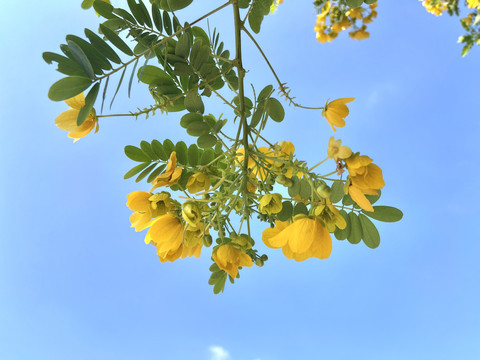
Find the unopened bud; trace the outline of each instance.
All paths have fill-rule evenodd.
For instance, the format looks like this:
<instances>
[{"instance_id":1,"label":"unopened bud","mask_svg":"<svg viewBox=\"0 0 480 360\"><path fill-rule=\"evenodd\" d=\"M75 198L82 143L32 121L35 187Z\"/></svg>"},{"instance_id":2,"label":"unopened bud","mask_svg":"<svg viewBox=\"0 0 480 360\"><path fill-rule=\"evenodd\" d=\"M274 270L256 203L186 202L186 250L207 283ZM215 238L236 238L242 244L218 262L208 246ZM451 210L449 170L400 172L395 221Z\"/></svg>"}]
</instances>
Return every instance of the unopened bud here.
<instances>
[{"instance_id":1,"label":"unopened bud","mask_svg":"<svg viewBox=\"0 0 480 360\"><path fill-rule=\"evenodd\" d=\"M264 262L261 258L257 258L255 261L255 264L259 267L263 267L264 263Z\"/></svg>"},{"instance_id":2,"label":"unopened bud","mask_svg":"<svg viewBox=\"0 0 480 360\"><path fill-rule=\"evenodd\" d=\"M213 241L213 239L211 235L204 235L203 239L202 240L204 246L206 247L210 247L212 245Z\"/></svg>"}]
</instances>

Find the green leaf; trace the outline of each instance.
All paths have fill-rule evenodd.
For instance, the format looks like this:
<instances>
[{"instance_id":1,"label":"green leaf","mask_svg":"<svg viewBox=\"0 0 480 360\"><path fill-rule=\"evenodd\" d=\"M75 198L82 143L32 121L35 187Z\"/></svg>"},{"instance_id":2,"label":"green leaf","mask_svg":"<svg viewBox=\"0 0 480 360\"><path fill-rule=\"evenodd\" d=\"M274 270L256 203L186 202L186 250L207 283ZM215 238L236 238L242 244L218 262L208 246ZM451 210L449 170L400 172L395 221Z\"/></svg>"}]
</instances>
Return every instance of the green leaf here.
<instances>
[{"instance_id":1,"label":"green leaf","mask_svg":"<svg viewBox=\"0 0 480 360\"><path fill-rule=\"evenodd\" d=\"M336 203L343 199L344 194L344 183L341 181L334 181L331 187L332 191L330 195L330 200L332 203Z\"/></svg>"},{"instance_id":2,"label":"green leaf","mask_svg":"<svg viewBox=\"0 0 480 360\"><path fill-rule=\"evenodd\" d=\"M168 35L172 35L172 23L169 15L165 10L163 13L163 23L165 31Z\"/></svg>"},{"instance_id":3,"label":"green leaf","mask_svg":"<svg viewBox=\"0 0 480 360\"><path fill-rule=\"evenodd\" d=\"M257 101L257 102L261 102L260 101L270 97L270 96L273 92L273 87L272 85L268 85L262 89L258 96Z\"/></svg>"},{"instance_id":4,"label":"green leaf","mask_svg":"<svg viewBox=\"0 0 480 360\"><path fill-rule=\"evenodd\" d=\"M350 232L348 236L347 237L348 241L352 244L357 244L361 241L362 235L362 229L360 221L358 217L354 212L350 212L348 215L350 222Z\"/></svg>"},{"instance_id":5,"label":"green leaf","mask_svg":"<svg viewBox=\"0 0 480 360\"><path fill-rule=\"evenodd\" d=\"M369 248L373 249L378 247L380 243L380 236L378 231L374 224L365 215L361 214L359 214L359 219L361 224L362 230L362 237L364 242Z\"/></svg>"},{"instance_id":6,"label":"green leaf","mask_svg":"<svg viewBox=\"0 0 480 360\"><path fill-rule=\"evenodd\" d=\"M348 194L343 197L342 202L344 205L349 206L354 204L354 202L350 195Z\"/></svg>"},{"instance_id":7,"label":"green leaf","mask_svg":"<svg viewBox=\"0 0 480 360\"><path fill-rule=\"evenodd\" d=\"M150 162L147 162L137 165L128 171L124 176L124 178L125 180L130 178L134 176L151 164Z\"/></svg>"},{"instance_id":8,"label":"green leaf","mask_svg":"<svg viewBox=\"0 0 480 360\"><path fill-rule=\"evenodd\" d=\"M293 183L293 185L288 188L288 192L291 197L293 198L298 195L299 195L301 187L300 186L300 182L297 176L293 176L291 179Z\"/></svg>"},{"instance_id":9,"label":"green leaf","mask_svg":"<svg viewBox=\"0 0 480 360\"><path fill-rule=\"evenodd\" d=\"M91 85L92 81L88 78L77 76L71 76L59 80L52 85L49 90L48 96L50 100L55 101L61 101L69 99L79 94L85 90Z\"/></svg>"},{"instance_id":10,"label":"green leaf","mask_svg":"<svg viewBox=\"0 0 480 360\"><path fill-rule=\"evenodd\" d=\"M175 149L177 157L177 161L181 164L183 165L187 165L188 163L188 150L186 145L182 140L175 145Z\"/></svg>"},{"instance_id":11,"label":"green leaf","mask_svg":"<svg viewBox=\"0 0 480 360\"><path fill-rule=\"evenodd\" d=\"M133 24L137 24L136 19L127 11L121 8L114 8L113 13L118 15L129 22Z\"/></svg>"},{"instance_id":12,"label":"green leaf","mask_svg":"<svg viewBox=\"0 0 480 360\"><path fill-rule=\"evenodd\" d=\"M140 146L141 150L152 160L156 160L159 159L159 158L153 150L152 145L146 141L141 141Z\"/></svg>"},{"instance_id":13,"label":"green leaf","mask_svg":"<svg viewBox=\"0 0 480 360\"><path fill-rule=\"evenodd\" d=\"M210 134L206 134L201 136L197 139L197 143L198 147L205 149L214 147L217 142L217 138L214 135Z\"/></svg>"},{"instance_id":14,"label":"green leaf","mask_svg":"<svg viewBox=\"0 0 480 360\"><path fill-rule=\"evenodd\" d=\"M256 0L251 7L251 11L248 18L249 24L251 28L255 33L259 33L265 15L266 15L270 12L270 8L274 0Z\"/></svg>"},{"instance_id":15,"label":"green leaf","mask_svg":"<svg viewBox=\"0 0 480 360\"><path fill-rule=\"evenodd\" d=\"M81 5L82 9L86 9L85 10L90 8L91 6L92 8L93 2L95 0L83 0Z\"/></svg>"},{"instance_id":16,"label":"green leaf","mask_svg":"<svg viewBox=\"0 0 480 360\"><path fill-rule=\"evenodd\" d=\"M131 145L127 145L124 150L125 153L127 157L134 161L139 162L151 162L151 161L150 157L141 150L141 149Z\"/></svg>"},{"instance_id":17,"label":"green leaf","mask_svg":"<svg viewBox=\"0 0 480 360\"><path fill-rule=\"evenodd\" d=\"M93 108L95 102L98 95L100 84L96 83L91 89L85 98L85 105L81 108L77 117L77 126L79 126L83 124L90 114Z\"/></svg>"},{"instance_id":18,"label":"green leaf","mask_svg":"<svg viewBox=\"0 0 480 360\"><path fill-rule=\"evenodd\" d=\"M200 95L195 92L191 92L186 95L184 102L185 104L185 108L190 112L198 112L202 114L204 113L204 105Z\"/></svg>"},{"instance_id":19,"label":"green leaf","mask_svg":"<svg viewBox=\"0 0 480 360\"><path fill-rule=\"evenodd\" d=\"M150 174L157 165L158 164L154 163L141 172L137 178L136 178L135 182L137 182L137 183L144 179L146 176Z\"/></svg>"},{"instance_id":20,"label":"green leaf","mask_svg":"<svg viewBox=\"0 0 480 360\"><path fill-rule=\"evenodd\" d=\"M152 3L152 15L153 21L158 31L162 32L163 30L163 23L162 19L161 14L158 7L156 3Z\"/></svg>"},{"instance_id":21,"label":"green leaf","mask_svg":"<svg viewBox=\"0 0 480 360\"><path fill-rule=\"evenodd\" d=\"M282 105L278 100L274 98L270 98L268 101L267 108L267 113L269 117L273 120L277 122L282 122L285 116L285 112L284 109Z\"/></svg>"},{"instance_id":22,"label":"green leaf","mask_svg":"<svg viewBox=\"0 0 480 360\"><path fill-rule=\"evenodd\" d=\"M215 153L213 149L209 149L205 150L201 157L200 161L200 165L206 165L213 161L215 158Z\"/></svg>"},{"instance_id":23,"label":"green leaf","mask_svg":"<svg viewBox=\"0 0 480 360\"><path fill-rule=\"evenodd\" d=\"M395 222L400 221L403 217L402 211L396 208L388 206L374 206L374 212L370 212L362 210L363 213L372 218L379 221L386 222Z\"/></svg>"},{"instance_id":24,"label":"green leaf","mask_svg":"<svg viewBox=\"0 0 480 360\"><path fill-rule=\"evenodd\" d=\"M352 8L357 8L361 6L362 6L364 0L346 0L347 5Z\"/></svg>"},{"instance_id":25,"label":"green leaf","mask_svg":"<svg viewBox=\"0 0 480 360\"><path fill-rule=\"evenodd\" d=\"M290 219L293 215L293 207L292 203L288 201L284 201L283 203L282 201L282 210L276 215L279 221L286 221Z\"/></svg>"},{"instance_id":26,"label":"green leaf","mask_svg":"<svg viewBox=\"0 0 480 360\"><path fill-rule=\"evenodd\" d=\"M168 161L168 157L166 153L163 148L163 145L157 140L153 140L151 144L152 145L152 149L158 158L159 158L164 161Z\"/></svg>"},{"instance_id":27,"label":"green leaf","mask_svg":"<svg viewBox=\"0 0 480 360\"><path fill-rule=\"evenodd\" d=\"M311 197L312 189L307 179L305 177L300 180L300 189L299 194L301 198L306 199Z\"/></svg>"},{"instance_id":28,"label":"green leaf","mask_svg":"<svg viewBox=\"0 0 480 360\"><path fill-rule=\"evenodd\" d=\"M214 294L217 294L224 291L225 284L227 277L227 273L225 272L223 272L221 277L217 279L213 289Z\"/></svg>"},{"instance_id":29,"label":"green leaf","mask_svg":"<svg viewBox=\"0 0 480 360\"><path fill-rule=\"evenodd\" d=\"M147 26L147 27L152 28L152 21L149 14L147 9L145 5L142 0L139 0L139 8L143 15L143 19Z\"/></svg>"},{"instance_id":30,"label":"green leaf","mask_svg":"<svg viewBox=\"0 0 480 360\"><path fill-rule=\"evenodd\" d=\"M175 146L173 142L169 139L165 139L163 143L163 148L168 157L170 157L171 154L174 150L175 152Z\"/></svg>"},{"instance_id":31,"label":"green leaf","mask_svg":"<svg viewBox=\"0 0 480 360\"><path fill-rule=\"evenodd\" d=\"M305 204L303 203L297 203L294 208L293 212L294 216L299 214L308 215L308 210Z\"/></svg>"},{"instance_id":32,"label":"green leaf","mask_svg":"<svg viewBox=\"0 0 480 360\"><path fill-rule=\"evenodd\" d=\"M188 127L191 123L199 121L199 122L203 122L203 117L201 114L195 113L188 113L181 117L180 123L181 127L187 129Z\"/></svg>"},{"instance_id":33,"label":"green leaf","mask_svg":"<svg viewBox=\"0 0 480 360\"><path fill-rule=\"evenodd\" d=\"M135 0L127 0L127 3L129 7L131 12L137 21L140 25L144 25L145 23L143 13L138 5Z\"/></svg>"},{"instance_id":34,"label":"green leaf","mask_svg":"<svg viewBox=\"0 0 480 360\"><path fill-rule=\"evenodd\" d=\"M175 84L170 75L169 76L166 72L159 68L151 65L146 65L139 68L137 75L140 81L148 85L154 84L158 86L175 86Z\"/></svg>"},{"instance_id":35,"label":"green leaf","mask_svg":"<svg viewBox=\"0 0 480 360\"><path fill-rule=\"evenodd\" d=\"M345 229L340 229L337 227L334 232L335 237L339 240L344 240L349 236L350 232L350 220L348 214L344 211L346 210L339 210L340 214L345 220L347 225L346 225Z\"/></svg>"},{"instance_id":36,"label":"green leaf","mask_svg":"<svg viewBox=\"0 0 480 360\"><path fill-rule=\"evenodd\" d=\"M201 27L197 26L193 26L191 29L193 34L196 39L200 39L202 40L202 44L208 46L206 47L210 47L210 42L209 37L207 34Z\"/></svg>"},{"instance_id":37,"label":"green leaf","mask_svg":"<svg viewBox=\"0 0 480 360\"><path fill-rule=\"evenodd\" d=\"M186 7L191 4L193 0L161 0L157 1L157 3L160 8L167 11L174 11L182 9Z\"/></svg>"},{"instance_id":38,"label":"green leaf","mask_svg":"<svg viewBox=\"0 0 480 360\"><path fill-rule=\"evenodd\" d=\"M82 68L88 76L92 79L96 78L95 77L94 71L92 66L88 58L82 49L75 43L71 41L67 42L70 52L76 61Z\"/></svg>"},{"instance_id":39,"label":"green leaf","mask_svg":"<svg viewBox=\"0 0 480 360\"><path fill-rule=\"evenodd\" d=\"M158 167L152 172L150 174L148 178L147 177L147 182L150 183L159 175L163 172L166 167L166 164L163 164Z\"/></svg>"},{"instance_id":40,"label":"green leaf","mask_svg":"<svg viewBox=\"0 0 480 360\"><path fill-rule=\"evenodd\" d=\"M200 121L196 121L191 123L190 123L187 128L187 133L192 136L199 137L208 134L210 131L210 127L206 122Z\"/></svg>"},{"instance_id":41,"label":"green leaf","mask_svg":"<svg viewBox=\"0 0 480 360\"><path fill-rule=\"evenodd\" d=\"M85 34L95 48L109 59L114 62L118 64L122 63L120 58L116 53L105 41L92 31L88 29L85 29Z\"/></svg>"},{"instance_id":42,"label":"green leaf","mask_svg":"<svg viewBox=\"0 0 480 360\"><path fill-rule=\"evenodd\" d=\"M100 28L102 32L108 40L120 50L129 56L133 56L133 52L132 51L124 41L112 30L102 24L100 24Z\"/></svg>"},{"instance_id":43,"label":"green leaf","mask_svg":"<svg viewBox=\"0 0 480 360\"><path fill-rule=\"evenodd\" d=\"M199 152L198 147L194 144L192 144L188 149L188 162L191 167L195 167L198 164L199 160Z\"/></svg>"},{"instance_id":44,"label":"green leaf","mask_svg":"<svg viewBox=\"0 0 480 360\"><path fill-rule=\"evenodd\" d=\"M366 4L370 5L375 3L377 0L364 0L365 4Z\"/></svg>"},{"instance_id":45,"label":"green leaf","mask_svg":"<svg viewBox=\"0 0 480 360\"><path fill-rule=\"evenodd\" d=\"M104 74L102 69L107 70L111 70L112 68L111 64L105 56L105 55L100 52L91 44L82 38L74 35L67 35L66 38L68 42L73 42L82 49L82 50L87 57L96 75Z\"/></svg>"},{"instance_id":46,"label":"green leaf","mask_svg":"<svg viewBox=\"0 0 480 360\"><path fill-rule=\"evenodd\" d=\"M187 59L189 55L190 51L191 44L190 43L190 39L189 35L185 33L179 39L176 45L175 50L175 55L179 56L185 59Z\"/></svg>"},{"instance_id":47,"label":"green leaf","mask_svg":"<svg viewBox=\"0 0 480 360\"><path fill-rule=\"evenodd\" d=\"M67 57L51 52L44 52L42 55L43 59L49 64L52 64L53 61L57 62L58 66L56 70L66 75L72 76L76 76L89 77L82 68L81 66L71 59Z\"/></svg>"},{"instance_id":48,"label":"green leaf","mask_svg":"<svg viewBox=\"0 0 480 360\"><path fill-rule=\"evenodd\" d=\"M104 1L99 0L95 0L93 3L93 7L98 14L103 17L107 19L114 17L112 13L113 9L112 5Z\"/></svg>"}]
</instances>

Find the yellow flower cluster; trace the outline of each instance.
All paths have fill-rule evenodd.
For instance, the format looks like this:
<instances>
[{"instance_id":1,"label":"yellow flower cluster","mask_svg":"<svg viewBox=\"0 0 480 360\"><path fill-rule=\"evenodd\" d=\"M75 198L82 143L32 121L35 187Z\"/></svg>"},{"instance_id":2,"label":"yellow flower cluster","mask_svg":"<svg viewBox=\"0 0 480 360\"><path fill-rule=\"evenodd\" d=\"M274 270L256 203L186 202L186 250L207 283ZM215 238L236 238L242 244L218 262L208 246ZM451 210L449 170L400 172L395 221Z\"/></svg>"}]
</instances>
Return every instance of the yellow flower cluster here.
<instances>
[{"instance_id":1,"label":"yellow flower cluster","mask_svg":"<svg viewBox=\"0 0 480 360\"><path fill-rule=\"evenodd\" d=\"M446 10L448 6L448 2L441 0L423 0L422 4L428 12L432 13L436 16L440 16Z\"/></svg>"},{"instance_id":2,"label":"yellow flower cluster","mask_svg":"<svg viewBox=\"0 0 480 360\"><path fill-rule=\"evenodd\" d=\"M333 0L327 2L321 7L320 12L317 16L317 20L314 28L317 40L322 43L330 42L337 37L340 32L348 29L352 29L349 34L350 37L357 40L363 40L369 37L369 32L366 31L367 27L367 24L371 23L377 16L378 14L376 10L377 3L373 3L366 8L361 7L359 8L345 10L337 5L335 1ZM362 26L358 26L358 22L362 22Z\"/></svg>"}]
</instances>

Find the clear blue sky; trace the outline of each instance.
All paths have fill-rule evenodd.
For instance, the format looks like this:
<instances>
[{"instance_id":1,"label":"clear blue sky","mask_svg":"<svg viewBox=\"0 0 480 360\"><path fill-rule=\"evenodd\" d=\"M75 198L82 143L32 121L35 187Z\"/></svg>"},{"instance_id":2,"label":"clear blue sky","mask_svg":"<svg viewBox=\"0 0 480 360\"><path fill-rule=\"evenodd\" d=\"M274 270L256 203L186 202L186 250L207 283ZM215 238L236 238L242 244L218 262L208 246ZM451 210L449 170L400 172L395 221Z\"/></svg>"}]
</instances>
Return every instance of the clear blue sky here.
<instances>
[{"instance_id":1,"label":"clear blue sky","mask_svg":"<svg viewBox=\"0 0 480 360\"><path fill-rule=\"evenodd\" d=\"M379 17L370 27L372 38L359 43L342 36L327 46L316 43L312 29L315 18L311 1L286 0L276 15L267 17L260 40L283 81L288 83L297 99L307 105L323 104L327 98L356 97L345 127L336 133L350 148L369 155L383 168L386 184L382 203L401 208L405 214L403 222L379 226L383 242L377 250L334 240L332 256L327 260L289 261L278 252L268 251L270 259L264 268L245 268L238 282L216 297L207 283L210 260L207 250L200 258L160 265L153 248L143 244L143 234L130 230L125 195L134 190L147 190L148 186L123 180L123 174L133 165L123 154L123 146L154 138L192 141L178 125L179 114L145 119L115 118L101 121L99 133L72 143L54 124L54 118L68 106L47 100L48 87L62 76L41 60L42 51L56 51L67 33L82 35L84 26L95 29L98 19L90 12L80 11L80 0L4 3L0 95L3 121L0 137L2 171L0 196L0 359L5 360L105 360L195 360L369 359L480 359L480 315L478 210L479 108L479 48L474 48L469 56L461 58L457 38L462 31L457 19L426 14L419 1L379 1ZM268 137L275 141L290 140L297 146L297 156L311 163L323 159L331 130L319 113L288 109L286 122L268 129ZM255 50L249 45L245 51L245 65L250 71L246 80L260 87L274 82ZM144 86L137 86L130 100L123 94L112 110L119 113L150 104ZM211 19L210 25L220 27L225 39L231 42L230 9ZM197 0L181 19L186 20L222 2ZM217 114L224 112L219 103L209 103L208 111ZM253 227L258 240L264 225Z\"/></svg>"}]
</instances>

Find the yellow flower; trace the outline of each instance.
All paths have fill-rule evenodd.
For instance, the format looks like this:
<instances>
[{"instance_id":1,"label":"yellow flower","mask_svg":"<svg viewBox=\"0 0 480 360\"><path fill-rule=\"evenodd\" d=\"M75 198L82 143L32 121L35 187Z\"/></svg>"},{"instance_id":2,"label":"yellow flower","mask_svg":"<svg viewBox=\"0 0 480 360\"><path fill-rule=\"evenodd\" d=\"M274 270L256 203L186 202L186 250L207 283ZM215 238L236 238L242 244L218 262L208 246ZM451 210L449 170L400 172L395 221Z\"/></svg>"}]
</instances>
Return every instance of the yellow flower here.
<instances>
[{"instance_id":1,"label":"yellow flower","mask_svg":"<svg viewBox=\"0 0 480 360\"><path fill-rule=\"evenodd\" d=\"M85 105L85 98L83 93L64 101L72 108L63 112L54 120L57 127L68 132L68 137L73 138L75 142L87 135L96 127L95 132L98 132L98 119L95 111L93 108L92 110L83 124L77 127L77 118L81 108Z\"/></svg>"},{"instance_id":2,"label":"yellow flower","mask_svg":"<svg viewBox=\"0 0 480 360\"><path fill-rule=\"evenodd\" d=\"M334 206L328 198L324 204L317 206L314 210L314 214L318 220L322 222L330 233L334 232L336 227L340 229L345 229L347 225L346 221L340 213L338 209Z\"/></svg>"},{"instance_id":3,"label":"yellow flower","mask_svg":"<svg viewBox=\"0 0 480 360\"><path fill-rule=\"evenodd\" d=\"M468 4L468 7L472 9L473 8L475 8L479 6L480 4L480 0L467 0Z\"/></svg>"},{"instance_id":4,"label":"yellow flower","mask_svg":"<svg viewBox=\"0 0 480 360\"><path fill-rule=\"evenodd\" d=\"M151 183L155 186L150 190L152 191L157 188L163 186L170 186L174 184L179 180L182 173L182 167L176 167L177 160L176 153L174 150L171 154L165 171L154 179Z\"/></svg>"},{"instance_id":5,"label":"yellow flower","mask_svg":"<svg viewBox=\"0 0 480 360\"><path fill-rule=\"evenodd\" d=\"M363 155L361 156L356 156L346 159L347 168L349 172L350 184L348 188L348 191L352 199L363 209L367 211L374 211L374 210L371 204L365 196L366 195L376 195L378 194L377 190L383 188L385 184L383 177L382 170L377 165L373 164L373 160L367 156Z\"/></svg>"},{"instance_id":6,"label":"yellow flower","mask_svg":"<svg viewBox=\"0 0 480 360\"><path fill-rule=\"evenodd\" d=\"M279 213L282 209L282 197L280 194L276 193L274 194L266 194L261 197L259 201L259 205L258 208L261 213L270 215Z\"/></svg>"},{"instance_id":7,"label":"yellow flower","mask_svg":"<svg viewBox=\"0 0 480 360\"><path fill-rule=\"evenodd\" d=\"M164 192L152 195L153 194L142 191L135 191L127 195L127 207L134 212L130 217L131 227L135 227L135 231L141 231L150 226L151 219L165 214L170 210L171 202L169 193Z\"/></svg>"},{"instance_id":8,"label":"yellow flower","mask_svg":"<svg viewBox=\"0 0 480 360\"><path fill-rule=\"evenodd\" d=\"M429 12L435 15L435 16L439 16L447 9L448 3L442 0L424 0L422 4L426 9Z\"/></svg>"},{"instance_id":9,"label":"yellow flower","mask_svg":"<svg viewBox=\"0 0 480 360\"><path fill-rule=\"evenodd\" d=\"M309 258L314 257L321 259L325 259L330 256L332 248L332 241L328 231L318 220L307 217L302 217L295 220L290 225L286 222L276 221L276 226L273 228L267 228L262 235L262 239L267 246L274 249L281 248L283 253L287 258L299 261L303 261Z\"/></svg>"},{"instance_id":10,"label":"yellow flower","mask_svg":"<svg viewBox=\"0 0 480 360\"><path fill-rule=\"evenodd\" d=\"M245 266L249 267L253 266L253 262L250 256L249 256L240 250L228 244L223 244L225 245L221 245L213 252L212 257L215 262L219 268L227 272L232 278L236 278L238 272L238 268Z\"/></svg>"},{"instance_id":11,"label":"yellow flower","mask_svg":"<svg viewBox=\"0 0 480 360\"><path fill-rule=\"evenodd\" d=\"M347 16L351 18L352 19L362 19L363 15L362 16L363 10L363 8L356 8L354 9L350 9L344 14Z\"/></svg>"},{"instance_id":12,"label":"yellow flower","mask_svg":"<svg viewBox=\"0 0 480 360\"><path fill-rule=\"evenodd\" d=\"M197 258L200 257L202 244L190 247L183 243L184 227L180 219L174 215L166 214L154 220L146 236L145 243L155 245L157 249L157 254L161 262L171 261L172 262L178 259L193 256Z\"/></svg>"},{"instance_id":13,"label":"yellow flower","mask_svg":"<svg viewBox=\"0 0 480 360\"><path fill-rule=\"evenodd\" d=\"M329 13L331 8L331 4L330 1L327 1L322 8L322 9L321 13L317 15L317 23L319 24L324 24Z\"/></svg>"},{"instance_id":14,"label":"yellow flower","mask_svg":"<svg viewBox=\"0 0 480 360\"><path fill-rule=\"evenodd\" d=\"M340 98L329 103L328 100L323 111L322 110L322 115L326 118L335 133L336 129L333 126L341 127L345 127L345 122L344 118L349 115L349 108L344 104L351 102L356 98Z\"/></svg>"},{"instance_id":15,"label":"yellow flower","mask_svg":"<svg viewBox=\"0 0 480 360\"><path fill-rule=\"evenodd\" d=\"M352 26L348 18L346 16L342 21L338 22L334 22L331 27L333 31L338 33Z\"/></svg>"},{"instance_id":16,"label":"yellow flower","mask_svg":"<svg viewBox=\"0 0 480 360\"><path fill-rule=\"evenodd\" d=\"M366 27L364 24L359 30L350 32L349 35L352 38L358 40L363 40L369 38L370 34L366 31Z\"/></svg>"},{"instance_id":17,"label":"yellow flower","mask_svg":"<svg viewBox=\"0 0 480 360\"><path fill-rule=\"evenodd\" d=\"M329 140L327 152L329 158L334 159L336 162L340 159L345 159L351 156L352 155L352 151L349 147L340 145L342 144L341 139L337 140L332 136Z\"/></svg>"},{"instance_id":18,"label":"yellow flower","mask_svg":"<svg viewBox=\"0 0 480 360\"><path fill-rule=\"evenodd\" d=\"M197 172L191 176L190 177L186 185L188 191L193 194L197 193L201 191L205 191L209 189L210 187L210 181L208 175L205 174L201 172Z\"/></svg>"}]
</instances>

